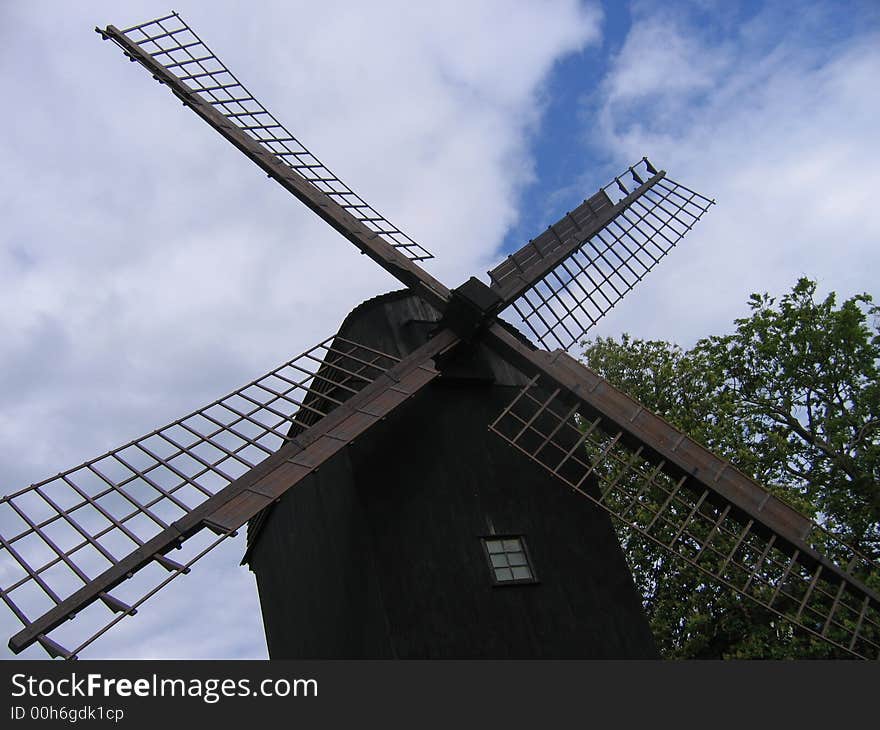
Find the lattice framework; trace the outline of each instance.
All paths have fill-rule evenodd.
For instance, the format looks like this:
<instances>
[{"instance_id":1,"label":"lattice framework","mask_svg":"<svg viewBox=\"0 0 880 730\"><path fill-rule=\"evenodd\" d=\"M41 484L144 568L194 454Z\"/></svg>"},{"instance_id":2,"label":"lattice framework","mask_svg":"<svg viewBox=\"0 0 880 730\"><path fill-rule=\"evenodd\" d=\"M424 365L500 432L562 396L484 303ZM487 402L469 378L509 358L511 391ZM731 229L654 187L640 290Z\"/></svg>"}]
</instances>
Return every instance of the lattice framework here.
<instances>
[{"instance_id":1,"label":"lattice framework","mask_svg":"<svg viewBox=\"0 0 880 730\"><path fill-rule=\"evenodd\" d=\"M584 335L668 254L715 202L656 171L646 158L613 180L592 197L490 273L493 283L501 287L505 278L518 275L528 279L531 267L562 249L567 238L575 236L594 218L613 211L613 218L600 229L583 237L575 250L513 302L513 309L537 340L548 350L558 347L566 349L582 341ZM624 178L632 179L635 189L626 188Z\"/></svg>"},{"instance_id":2,"label":"lattice framework","mask_svg":"<svg viewBox=\"0 0 880 730\"><path fill-rule=\"evenodd\" d=\"M277 451L294 434L304 431L398 362L397 358L338 336L325 340L263 376L196 411L104 455L0 499L0 553L6 553L0 597L23 624L55 607L120 560L141 549L160 533L173 531L176 522ZM152 556L158 566L171 573L149 586L140 579L98 596L108 611L119 615L70 651L45 635L39 641L54 655L73 656L124 616L134 614L139 605L233 532L218 530L219 537L205 545L195 540L182 563L160 552ZM65 632L79 642L81 630ZM193 536L181 534L175 548Z\"/></svg>"},{"instance_id":3,"label":"lattice framework","mask_svg":"<svg viewBox=\"0 0 880 730\"><path fill-rule=\"evenodd\" d=\"M536 376L492 424L490 428L527 456L616 518L622 525L674 554L711 578L830 643L847 654L870 659L880 659L880 605L808 555L789 546L710 489L696 488L687 475L679 476L665 461L649 458L647 445L627 445L625 431L605 428L601 417L590 419L581 416L582 406L568 402L558 389L542 387ZM814 523L805 541L813 550L834 560L849 575L866 581L880 577L880 569L869 559Z\"/></svg>"},{"instance_id":4,"label":"lattice framework","mask_svg":"<svg viewBox=\"0 0 880 730\"><path fill-rule=\"evenodd\" d=\"M125 29L121 33L192 90L199 99L213 107L265 150L279 159L311 186L328 196L377 235L381 236L412 261L432 259L433 255L393 224L357 194L314 155L270 112L262 105L176 12L164 17Z\"/></svg>"}]
</instances>

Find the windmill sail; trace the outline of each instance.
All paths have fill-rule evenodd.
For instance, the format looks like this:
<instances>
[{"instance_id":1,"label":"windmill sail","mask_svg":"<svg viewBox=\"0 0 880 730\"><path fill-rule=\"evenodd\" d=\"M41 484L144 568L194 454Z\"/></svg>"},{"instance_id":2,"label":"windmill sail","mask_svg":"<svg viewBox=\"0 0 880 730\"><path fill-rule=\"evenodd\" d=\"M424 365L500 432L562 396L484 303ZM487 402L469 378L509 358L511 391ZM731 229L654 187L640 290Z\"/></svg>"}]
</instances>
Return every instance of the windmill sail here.
<instances>
[{"instance_id":1,"label":"windmill sail","mask_svg":"<svg viewBox=\"0 0 880 730\"><path fill-rule=\"evenodd\" d=\"M530 350L500 327L492 327L493 342L536 376L490 426L492 430L572 488L591 499L623 524L701 570L705 574L840 649L861 658L880 659L880 597L863 582L878 566L771 494L727 462L723 461L560 350L552 355Z\"/></svg>"},{"instance_id":2,"label":"windmill sail","mask_svg":"<svg viewBox=\"0 0 880 730\"><path fill-rule=\"evenodd\" d=\"M404 361L338 336L325 341L236 391L162 428L56 476L10 494L0 500L0 550L11 569L5 573L0 596L26 627L9 641L16 653L37 640L51 655L72 657L146 600L266 506L436 375L429 358L455 340L439 336ZM49 632L77 617L59 632L76 642L69 651ZM186 559L172 559L167 552L183 546Z\"/></svg>"},{"instance_id":3,"label":"windmill sail","mask_svg":"<svg viewBox=\"0 0 880 730\"><path fill-rule=\"evenodd\" d=\"M369 205L302 144L277 118L264 107L176 13L122 30L111 26L95 29L104 38L114 41L132 61L137 61L197 114L290 192L406 285L420 287L424 295L438 302L449 295L447 289L412 262L432 258L431 254Z\"/></svg>"},{"instance_id":4,"label":"windmill sail","mask_svg":"<svg viewBox=\"0 0 880 730\"><path fill-rule=\"evenodd\" d=\"M547 349L558 347L565 349L579 342L584 334L659 263L713 204L711 200L670 179L662 172L657 173L646 158L616 178L594 195L489 272L492 289L513 308L538 341Z\"/></svg>"}]
</instances>

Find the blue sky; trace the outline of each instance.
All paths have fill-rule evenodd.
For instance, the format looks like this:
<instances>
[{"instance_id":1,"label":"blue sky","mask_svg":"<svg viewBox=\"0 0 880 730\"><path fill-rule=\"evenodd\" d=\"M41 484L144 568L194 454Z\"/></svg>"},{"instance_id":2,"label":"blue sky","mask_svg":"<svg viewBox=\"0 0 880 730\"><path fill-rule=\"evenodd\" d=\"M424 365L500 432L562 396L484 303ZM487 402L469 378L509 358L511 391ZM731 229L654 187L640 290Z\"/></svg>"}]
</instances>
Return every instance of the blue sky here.
<instances>
[{"instance_id":1,"label":"blue sky","mask_svg":"<svg viewBox=\"0 0 880 730\"><path fill-rule=\"evenodd\" d=\"M736 61L717 73L717 83L724 84L735 73L759 66L781 48L797 48L800 65L815 72L842 55L856 40L876 41L880 6L873 2L796 3L800 12L792 13L792 3L736 2L708 2L638 3L603 3L602 40L558 59L544 83L541 96L545 105L540 125L529 139L534 162L534 180L520 192L520 218L504 235L504 250L514 250L547 224L547 220L580 203L583 186L572 186L572 180L587 182L583 190L591 190L606 182L626 161L634 161L641 154L652 155L652 149L634 150L634 158L621 158L619 147L608 144L599 119L608 97L608 78L621 63L621 50L637 28L661 18L669 20L677 35L691 39L697 44L734 54ZM670 134L686 134L690 122L688 115L711 99L712 86L689 98L677 119L652 119L651 98L631 109L624 123L657 124L657 130ZM654 158L658 165L666 165L673 177L677 174L670 161ZM708 181L704 192L712 195L712 181ZM627 54L638 54L637 48L627 48Z\"/></svg>"},{"instance_id":2,"label":"blue sky","mask_svg":"<svg viewBox=\"0 0 880 730\"><path fill-rule=\"evenodd\" d=\"M731 326L752 291L783 292L804 274L845 296L874 288L880 264L880 212L874 201L880 175L877 122L880 117L880 11L876 2L739 3L722 1L599 3L570 1L423 3L267 2L254 14L240 3L181 0L174 6L256 95L355 190L438 257L427 268L450 286L482 273L642 155L719 203L681 245L596 327L593 333L671 339L684 345ZM148 0L70 4L38 1L0 4L0 53L6 96L16 100L16 112L0 119L5 174L0 187L0 489L10 491L103 452L222 395L326 337L356 303L396 283L296 202L92 31L96 24L128 25L166 13L167 7ZM243 546L232 542L109 634L87 656L265 656L254 579L237 565ZM9 636L18 624L4 612L0 629Z\"/></svg>"}]
</instances>

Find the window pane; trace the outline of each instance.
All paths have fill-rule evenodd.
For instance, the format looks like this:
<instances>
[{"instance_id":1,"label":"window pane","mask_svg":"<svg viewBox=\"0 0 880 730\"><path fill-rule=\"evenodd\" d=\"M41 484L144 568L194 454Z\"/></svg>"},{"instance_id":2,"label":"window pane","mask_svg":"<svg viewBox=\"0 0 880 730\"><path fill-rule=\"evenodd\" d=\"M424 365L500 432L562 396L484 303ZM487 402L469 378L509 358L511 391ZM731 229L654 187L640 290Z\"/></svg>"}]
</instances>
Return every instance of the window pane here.
<instances>
[{"instance_id":1,"label":"window pane","mask_svg":"<svg viewBox=\"0 0 880 730\"><path fill-rule=\"evenodd\" d=\"M535 581L534 573L525 550L523 537L493 537L491 538L482 538L489 561L490 568L493 572L496 583L514 583L518 581Z\"/></svg>"}]
</instances>

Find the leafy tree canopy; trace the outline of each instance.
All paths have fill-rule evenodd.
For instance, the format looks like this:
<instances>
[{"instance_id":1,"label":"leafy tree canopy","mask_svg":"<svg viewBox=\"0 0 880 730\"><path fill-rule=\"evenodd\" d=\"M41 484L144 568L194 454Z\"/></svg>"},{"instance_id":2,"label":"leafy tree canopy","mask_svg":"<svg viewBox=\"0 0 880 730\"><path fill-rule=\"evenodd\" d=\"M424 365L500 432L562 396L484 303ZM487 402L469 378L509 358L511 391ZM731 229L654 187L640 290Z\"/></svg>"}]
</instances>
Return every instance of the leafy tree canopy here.
<instances>
[{"instance_id":1,"label":"leafy tree canopy","mask_svg":"<svg viewBox=\"0 0 880 730\"><path fill-rule=\"evenodd\" d=\"M867 293L854 296L838 305L835 293L817 299L817 282L802 277L782 298L753 293L749 299L750 315L735 321L732 334L707 337L688 350L668 342L634 339L625 334L620 339L600 338L584 343L583 359L590 367L752 477L875 561L880 557L880 488L880 310ZM663 654L674 658L832 657L836 652L823 642L795 632L760 607L726 589L709 585L700 572L676 561L650 542L628 535L623 544Z\"/></svg>"}]
</instances>

